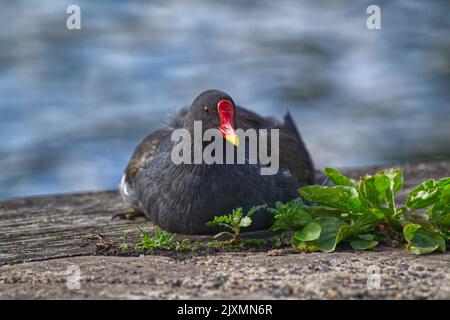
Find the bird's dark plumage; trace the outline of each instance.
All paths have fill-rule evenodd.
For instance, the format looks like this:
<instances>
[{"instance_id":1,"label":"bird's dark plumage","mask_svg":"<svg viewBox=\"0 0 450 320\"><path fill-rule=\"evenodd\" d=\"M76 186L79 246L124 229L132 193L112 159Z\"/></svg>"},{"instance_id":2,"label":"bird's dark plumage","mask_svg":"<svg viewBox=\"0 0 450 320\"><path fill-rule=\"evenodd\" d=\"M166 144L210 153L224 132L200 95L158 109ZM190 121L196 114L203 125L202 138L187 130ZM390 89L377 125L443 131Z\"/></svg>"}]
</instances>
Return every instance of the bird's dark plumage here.
<instances>
[{"instance_id":1,"label":"bird's dark plumage","mask_svg":"<svg viewBox=\"0 0 450 320\"><path fill-rule=\"evenodd\" d=\"M183 109L168 123L167 127L155 131L146 137L137 147L125 171L121 185L121 191L124 201L132 208L143 213L153 222L168 231L187 234L201 234L217 232L204 224L215 216L230 213L234 208L241 207L247 210L256 205L265 204L272 206L277 201L288 201L298 196L296 189L301 185L314 183L314 170L312 161L289 113L285 117L283 124L275 119L262 117L241 107L235 107L234 122L236 129L279 129L279 172L274 175L260 175L260 164L174 164L171 159L171 151L174 144L171 140L173 130L181 128L191 130L195 120L202 121L203 129L217 128L221 121L217 106L221 100L230 101L234 108L234 102L229 95L218 90L208 90L199 95L189 107ZM259 230L268 228L273 220L268 212L254 214L252 224L247 230Z\"/></svg>"}]
</instances>

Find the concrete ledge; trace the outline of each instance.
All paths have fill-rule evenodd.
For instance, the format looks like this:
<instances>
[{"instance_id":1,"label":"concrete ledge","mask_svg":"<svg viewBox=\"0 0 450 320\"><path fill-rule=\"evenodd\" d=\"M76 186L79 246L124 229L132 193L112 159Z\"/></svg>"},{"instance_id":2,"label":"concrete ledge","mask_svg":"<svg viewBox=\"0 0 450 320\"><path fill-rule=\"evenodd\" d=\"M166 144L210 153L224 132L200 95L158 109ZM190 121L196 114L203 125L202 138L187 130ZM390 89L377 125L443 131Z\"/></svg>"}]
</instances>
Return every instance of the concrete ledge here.
<instances>
[{"instance_id":1,"label":"concrete ledge","mask_svg":"<svg viewBox=\"0 0 450 320\"><path fill-rule=\"evenodd\" d=\"M296 254L287 249L279 251L220 253L205 255L168 256L154 255L139 257L96 256L99 239L119 240L124 230L134 230L139 227L151 228L151 224L143 219L131 221L117 220L111 222L111 216L125 210L116 191L101 192L4 200L0 202L0 298L6 299L23 298L215 298L384 298L394 299L403 298L417 299L421 298L450 299L450 278L448 274L450 253L417 257L409 255L402 249L382 248L372 252L355 252L344 251L327 254L320 253ZM440 178L450 176L450 160L384 166L401 168L405 176L405 188L400 195L401 200L412 186L428 178ZM80 290L69 290L66 285L66 269L72 265L79 266L82 278ZM369 290L367 286L368 270L369 266L376 266L381 272L381 288ZM342 170L355 178L366 173L372 173L384 167L374 167Z\"/></svg>"}]
</instances>

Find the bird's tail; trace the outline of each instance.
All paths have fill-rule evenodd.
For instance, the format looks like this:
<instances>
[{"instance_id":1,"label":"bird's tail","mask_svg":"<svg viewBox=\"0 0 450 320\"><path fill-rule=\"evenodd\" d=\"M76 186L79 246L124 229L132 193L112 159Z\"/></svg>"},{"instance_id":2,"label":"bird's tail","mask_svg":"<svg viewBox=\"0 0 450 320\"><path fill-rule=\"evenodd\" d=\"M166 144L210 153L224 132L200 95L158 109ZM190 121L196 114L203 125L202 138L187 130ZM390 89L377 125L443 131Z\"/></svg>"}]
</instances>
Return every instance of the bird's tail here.
<instances>
[{"instance_id":1,"label":"bird's tail","mask_svg":"<svg viewBox=\"0 0 450 320\"><path fill-rule=\"evenodd\" d=\"M288 109L284 117L284 127L288 130L292 131L296 136L299 141L302 141L298 130L293 119L289 110L290 109Z\"/></svg>"}]
</instances>

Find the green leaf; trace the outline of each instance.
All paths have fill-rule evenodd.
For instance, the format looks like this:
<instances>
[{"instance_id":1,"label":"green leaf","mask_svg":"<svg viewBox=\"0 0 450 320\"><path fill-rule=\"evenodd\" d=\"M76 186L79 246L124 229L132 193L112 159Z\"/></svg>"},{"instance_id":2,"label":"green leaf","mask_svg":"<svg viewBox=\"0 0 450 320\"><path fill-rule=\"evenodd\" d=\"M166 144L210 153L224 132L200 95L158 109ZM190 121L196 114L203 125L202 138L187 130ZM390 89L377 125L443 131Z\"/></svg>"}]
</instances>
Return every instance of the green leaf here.
<instances>
[{"instance_id":1,"label":"green leaf","mask_svg":"<svg viewBox=\"0 0 450 320\"><path fill-rule=\"evenodd\" d=\"M373 176L366 176L360 179L360 194L371 203L374 207L378 208L382 206L382 202L385 198L388 190L390 186L390 182L388 176L378 174Z\"/></svg>"},{"instance_id":2,"label":"green leaf","mask_svg":"<svg viewBox=\"0 0 450 320\"><path fill-rule=\"evenodd\" d=\"M242 218L239 223L239 227L247 227L251 225L252 221L250 217L246 216Z\"/></svg>"},{"instance_id":3,"label":"green leaf","mask_svg":"<svg viewBox=\"0 0 450 320\"><path fill-rule=\"evenodd\" d=\"M243 216L243 208L241 207L238 208L233 210L230 218L231 218L229 222L232 227L236 226L238 225L240 221Z\"/></svg>"},{"instance_id":4,"label":"green leaf","mask_svg":"<svg viewBox=\"0 0 450 320\"><path fill-rule=\"evenodd\" d=\"M316 248L323 252L331 252L335 250L337 244L344 238L344 234L341 231L341 227L345 224L340 219L333 217L318 217L315 221L321 228L320 237L316 240L307 243L313 248Z\"/></svg>"},{"instance_id":5,"label":"green leaf","mask_svg":"<svg viewBox=\"0 0 450 320\"><path fill-rule=\"evenodd\" d=\"M355 187L357 185L355 180L349 178L343 175L342 173L335 169L326 167L328 168L325 168L325 173L328 177L335 185L339 185Z\"/></svg>"},{"instance_id":6,"label":"green leaf","mask_svg":"<svg viewBox=\"0 0 450 320\"><path fill-rule=\"evenodd\" d=\"M272 231L280 231L297 230L303 228L307 224L313 220L309 213L303 208L303 204L300 198L297 198L285 204L278 202L276 204L276 208L272 208L266 209L273 214L275 219L274 223L271 228Z\"/></svg>"},{"instance_id":7,"label":"green leaf","mask_svg":"<svg viewBox=\"0 0 450 320\"><path fill-rule=\"evenodd\" d=\"M450 226L450 185L446 185L442 187L440 192L439 199L435 203L432 208L427 211L430 217L430 221L435 224L439 226L444 228L443 232L447 231Z\"/></svg>"},{"instance_id":8,"label":"green leaf","mask_svg":"<svg viewBox=\"0 0 450 320\"><path fill-rule=\"evenodd\" d=\"M446 178L445 178L438 180L436 184L439 186L437 187L442 187L449 186L450 184L450 177Z\"/></svg>"},{"instance_id":9,"label":"green leaf","mask_svg":"<svg viewBox=\"0 0 450 320\"><path fill-rule=\"evenodd\" d=\"M384 221L385 216L383 213L376 209L372 209L370 212L366 212L357 217L354 223L355 224L350 227L349 233L354 235L355 234L361 234L359 233L369 232L376 227L381 223Z\"/></svg>"},{"instance_id":10,"label":"green leaf","mask_svg":"<svg viewBox=\"0 0 450 320\"><path fill-rule=\"evenodd\" d=\"M343 211L338 209L324 206L309 206L311 207L306 207L303 209L311 215L311 216L330 215L338 215L342 214Z\"/></svg>"},{"instance_id":11,"label":"green leaf","mask_svg":"<svg viewBox=\"0 0 450 320\"><path fill-rule=\"evenodd\" d=\"M353 187L345 186L327 187L315 185L300 188L299 192L302 197L308 201L345 211L356 212L361 210L362 208L361 202L360 202L357 190Z\"/></svg>"},{"instance_id":12,"label":"green leaf","mask_svg":"<svg viewBox=\"0 0 450 320\"><path fill-rule=\"evenodd\" d=\"M373 240L353 240L355 241L351 241L351 245L354 250L370 250L374 248L378 245L378 242Z\"/></svg>"},{"instance_id":13,"label":"green leaf","mask_svg":"<svg viewBox=\"0 0 450 320\"><path fill-rule=\"evenodd\" d=\"M409 194L406 202L406 206L413 210L423 208L428 206L434 203L439 197L441 188L444 187L445 182L437 183L434 179L430 179L419 185L414 188Z\"/></svg>"},{"instance_id":14,"label":"green leaf","mask_svg":"<svg viewBox=\"0 0 450 320\"><path fill-rule=\"evenodd\" d=\"M226 231L223 232L221 232L213 236L215 237L212 238L216 239L223 236L228 236L232 238L235 236L230 232Z\"/></svg>"},{"instance_id":15,"label":"green leaf","mask_svg":"<svg viewBox=\"0 0 450 320\"><path fill-rule=\"evenodd\" d=\"M234 223L235 218L234 218L232 214L229 215L217 216L214 217L212 221L209 221L205 224L208 226L223 226L231 229ZM233 209L233 214L235 214L235 212Z\"/></svg>"},{"instance_id":16,"label":"green leaf","mask_svg":"<svg viewBox=\"0 0 450 320\"><path fill-rule=\"evenodd\" d=\"M380 172L374 175L369 175L362 177L359 183L359 190L362 202L366 204L367 207L382 209L383 207L383 203L385 203L391 211L389 215L395 214L395 205L394 196L403 185L403 177L400 170L396 169L389 169Z\"/></svg>"},{"instance_id":17,"label":"green leaf","mask_svg":"<svg viewBox=\"0 0 450 320\"><path fill-rule=\"evenodd\" d=\"M357 237L363 240L370 241L374 240L374 236L370 234L359 234Z\"/></svg>"},{"instance_id":18,"label":"green leaf","mask_svg":"<svg viewBox=\"0 0 450 320\"><path fill-rule=\"evenodd\" d=\"M314 240L319 239L321 232L321 228L319 224L314 222L312 222L307 225L300 231L295 232L294 235L295 238L302 241L310 241Z\"/></svg>"},{"instance_id":19,"label":"green leaf","mask_svg":"<svg viewBox=\"0 0 450 320\"><path fill-rule=\"evenodd\" d=\"M292 235L291 241L291 245L294 247L297 247L301 244L299 243L303 243L302 241L293 236Z\"/></svg>"},{"instance_id":20,"label":"green leaf","mask_svg":"<svg viewBox=\"0 0 450 320\"><path fill-rule=\"evenodd\" d=\"M267 207L267 206L265 203L264 205L260 205L252 207L248 212L246 216L249 217L250 217L256 212L262 209Z\"/></svg>"},{"instance_id":21,"label":"green leaf","mask_svg":"<svg viewBox=\"0 0 450 320\"><path fill-rule=\"evenodd\" d=\"M408 242L407 248L406 248L408 252L417 255L430 253L436 250L443 252L445 252L446 248L445 240L437 233L418 224L410 223L403 228L403 232L405 237Z\"/></svg>"},{"instance_id":22,"label":"green leaf","mask_svg":"<svg viewBox=\"0 0 450 320\"><path fill-rule=\"evenodd\" d=\"M391 189L394 195L403 187L403 176L400 169L388 169L383 171L380 173L388 177L391 183L390 189Z\"/></svg>"},{"instance_id":23,"label":"green leaf","mask_svg":"<svg viewBox=\"0 0 450 320\"><path fill-rule=\"evenodd\" d=\"M395 202L394 197L397 192L403 187L403 176L400 170L398 169L388 169L381 172L381 173L388 177L390 184L386 197L386 202L389 208L395 211Z\"/></svg>"},{"instance_id":24,"label":"green leaf","mask_svg":"<svg viewBox=\"0 0 450 320\"><path fill-rule=\"evenodd\" d=\"M439 202L434 205L432 209L428 211L428 213L430 217L430 221L434 224L443 227L450 227L450 206L443 203L444 202Z\"/></svg>"},{"instance_id":25,"label":"green leaf","mask_svg":"<svg viewBox=\"0 0 450 320\"><path fill-rule=\"evenodd\" d=\"M161 230L160 228L156 228L155 236L151 236L148 232L140 228L139 229L141 240L134 245L135 249L157 249L159 248L170 249L174 246L173 241L175 234L166 232Z\"/></svg>"},{"instance_id":26,"label":"green leaf","mask_svg":"<svg viewBox=\"0 0 450 320\"><path fill-rule=\"evenodd\" d=\"M307 246L305 242L300 240L295 237L292 237L291 241L291 245L296 248L301 250L305 250L307 247Z\"/></svg>"}]
</instances>

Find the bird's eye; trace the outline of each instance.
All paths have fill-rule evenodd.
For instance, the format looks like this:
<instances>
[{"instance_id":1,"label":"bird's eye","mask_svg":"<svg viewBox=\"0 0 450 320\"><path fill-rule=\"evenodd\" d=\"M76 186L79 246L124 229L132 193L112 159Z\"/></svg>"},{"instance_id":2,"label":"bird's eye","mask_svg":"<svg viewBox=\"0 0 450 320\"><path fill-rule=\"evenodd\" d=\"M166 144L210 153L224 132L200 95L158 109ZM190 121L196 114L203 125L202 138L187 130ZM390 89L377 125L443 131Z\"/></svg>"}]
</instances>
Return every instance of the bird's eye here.
<instances>
[{"instance_id":1,"label":"bird's eye","mask_svg":"<svg viewBox=\"0 0 450 320\"><path fill-rule=\"evenodd\" d=\"M210 114L210 108L208 106L204 106L203 111L203 113L207 116L211 115Z\"/></svg>"}]
</instances>

